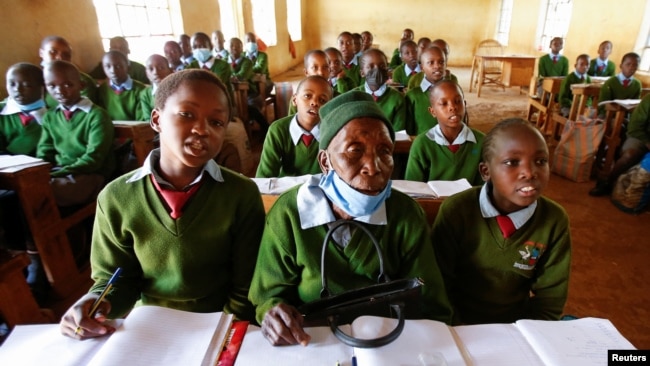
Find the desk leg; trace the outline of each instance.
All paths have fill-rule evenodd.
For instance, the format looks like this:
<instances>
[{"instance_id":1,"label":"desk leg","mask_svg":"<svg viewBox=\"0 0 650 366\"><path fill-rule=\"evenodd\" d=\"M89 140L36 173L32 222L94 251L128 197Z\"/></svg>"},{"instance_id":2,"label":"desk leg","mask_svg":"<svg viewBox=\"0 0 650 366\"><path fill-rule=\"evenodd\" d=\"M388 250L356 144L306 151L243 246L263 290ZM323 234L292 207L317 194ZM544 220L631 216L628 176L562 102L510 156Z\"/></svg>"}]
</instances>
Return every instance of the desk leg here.
<instances>
[{"instance_id":1,"label":"desk leg","mask_svg":"<svg viewBox=\"0 0 650 366\"><path fill-rule=\"evenodd\" d=\"M615 154L621 142L620 135L626 112L627 111L622 108L615 112L615 116L611 122L611 117L612 113L608 113L606 121L606 130L605 135L601 144L601 149L607 148L602 166L598 173L598 178L602 180L606 179L611 172L615 159Z\"/></svg>"},{"instance_id":2,"label":"desk leg","mask_svg":"<svg viewBox=\"0 0 650 366\"><path fill-rule=\"evenodd\" d=\"M480 61L479 59L478 70L477 91L477 98L480 97L481 90L484 80L484 63L482 59Z\"/></svg>"},{"instance_id":3,"label":"desk leg","mask_svg":"<svg viewBox=\"0 0 650 366\"><path fill-rule=\"evenodd\" d=\"M478 56L474 56L473 59L471 72L469 88L469 91L471 94L473 86L474 82L474 76L476 71L477 57Z\"/></svg>"}]
</instances>

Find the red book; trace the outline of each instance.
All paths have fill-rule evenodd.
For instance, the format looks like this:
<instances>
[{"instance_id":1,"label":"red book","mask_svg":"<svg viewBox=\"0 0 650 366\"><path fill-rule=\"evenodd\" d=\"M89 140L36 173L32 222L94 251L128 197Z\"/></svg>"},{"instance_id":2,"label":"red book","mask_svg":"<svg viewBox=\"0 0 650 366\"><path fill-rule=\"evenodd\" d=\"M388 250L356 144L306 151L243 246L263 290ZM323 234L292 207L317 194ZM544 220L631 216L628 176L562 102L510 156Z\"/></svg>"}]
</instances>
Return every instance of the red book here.
<instances>
[{"instance_id":1,"label":"red book","mask_svg":"<svg viewBox=\"0 0 650 366\"><path fill-rule=\"evenodd\" d=\"M223 349L218 359L217 366L233 366L236 360L236 358L240 349L249 324L249 321L234 321L229 334L225 341Z\"/></svg>"}]
</instances>

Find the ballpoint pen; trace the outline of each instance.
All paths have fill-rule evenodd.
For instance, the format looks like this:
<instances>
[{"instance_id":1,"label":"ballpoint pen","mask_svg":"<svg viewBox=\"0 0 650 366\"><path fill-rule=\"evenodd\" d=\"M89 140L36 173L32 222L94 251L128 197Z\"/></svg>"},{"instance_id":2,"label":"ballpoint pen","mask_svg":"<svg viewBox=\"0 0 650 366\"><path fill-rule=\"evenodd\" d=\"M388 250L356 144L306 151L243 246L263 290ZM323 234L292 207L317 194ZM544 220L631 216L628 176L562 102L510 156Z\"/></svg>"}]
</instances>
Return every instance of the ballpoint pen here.
<instances>
[{"instance_id":1,"label":"ballpoint pen","mask_svg":"<svg viewBox=\"0 0 650 366\"><path fill-rule=\"evenodd\" d=\"M121 268L119 266L115 271L114 273L109 280L104 289L101 293L99 297L96 299L91 308L88 314L88 316L92 318L97 310L99 306L99 305L105 297L119 276L121 272Z\"/></svg>"}]
</instances>

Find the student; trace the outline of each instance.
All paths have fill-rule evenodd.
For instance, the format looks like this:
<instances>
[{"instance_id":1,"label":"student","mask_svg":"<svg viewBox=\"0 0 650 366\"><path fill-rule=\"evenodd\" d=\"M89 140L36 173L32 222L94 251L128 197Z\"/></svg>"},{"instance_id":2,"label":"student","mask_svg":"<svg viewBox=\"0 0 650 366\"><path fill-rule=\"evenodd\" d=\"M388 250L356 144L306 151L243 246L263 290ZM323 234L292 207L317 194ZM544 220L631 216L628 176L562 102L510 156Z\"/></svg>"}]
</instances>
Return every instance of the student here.
<instances>
[{"instance_id":1,"label":"student","mask_svg":"<svg viewBox=\"0 0 650 366\"><path fill-rule=\"evenodd\" d=\"M233 81L243 82L247 82L249 86L248 94L249 100L259 95L257 84L252 79L254 75L253 64L251 60L244 56L243 51L243 44L239 38L231 38L229 42L230 48L230 52L226 59L231 66L232 78Z\"/></svg>"},{"instance_id":2,"label":"student","mask_svg":"<svg viewBox=\"0 0 650 366\"><path fill-rule=\"evenodd\" d=\"M440 48L443 52L445 56L446 64L448 63L450 50L448 43L442 39L437 39L429 43L429 47L434 46ZM422 71L412 76L407 84L407 89L411 89L415 88L421 84L424 78L424 74ZM445 71L444 79L448 79L452 80L458 84L458 78L446 68ZM422 60L418 58L420 61Z\"/></svg>"},{"instance_id":3,"label":"student","mask_svg":"<svg viewBox=\"0 0 650 366\"><path fill-rule=\"evenodd\" d=\"M363 223L378 241L384 256L384 266L387 276L392 279L420 277L424 283L421 295L423 317L449 323L451 314L432 246L428 236L429 232L423 210L413 199L398 191L392 190L390 178L393 168L394 130L376 103L365 92L351 91L334 99L321 108L321 138L318 159L322 174L314 175L304 184L291 189L280 196L268 213L249 297L256 307L256 319L261 325L263 334L273 345L308 344L310 337L302 328L303 318L296 308L302 304L320 298L321 282L321 244L331 224L339 219L353 219ZM330 271L337 274L329 278L329 286L338 292L377 284L378 259L369 238L360 230L346 229L339 233L326 250L332 261Z\"/></svg>"},{"instance_id":4,"label":"student","mask_svg":"<svg viewBox=\"0 0 650 366\"><path fill-rule=\"evenodd\" d=\"M198 32L192 36L191 41L193 56L195 60L189 65L189 68L201 68L210 71L219 77L219 78L226 86L229 92L230 100L233 101L233 89L231 81L232 73L231 67L226 61L213 57L211 52L212 46L210 39L206 33Z\"/></svg>"},{"instance_id":5,"label":"student","mask_svg":"<svg viewBox=\"0 0 650 366\"><path fill-rule=\"evenodd\" d=\"M560 37L556 37L551 40L550 45L551 52L550 53L539 58L538 63L538 76L536 86L538 96L542 96L542 82L544 77L565 77L568 73L569 63L568 58L560 54L560 52L563 48L563 39Z\"/></svg>"},{"instance_id":6,"label":"student","mask_svg":"<svg viewBox=\"0 0 650 366\"><path fill-rule=\"evenodd\" d=\"M127 59L128 75L134 80L141 82L139 83L147 84L148 80L146 76L146 71L144 65L127 58L130 53L129 45L127 41L124 37L118 36L110 39L109 44L109 51L116 51L122 53ZM103 67L103 62L102 60L89 75L98 80L102 80L108 77L107 76Z\"/></svg>"},{"instance_id":7,"label":"student","mask_svg":"<svg viewBox=\"0 0 650 366\"><path fill-rule=\"evenodd\" d=\"M414 38L414 31L409 28L404 29L399 43L397 48L393 52L389 66L390 69L393 70L402 63L401 59L400 52L402 42L410 40L411 42Z\"/></svg>"},{"instance_id":8,"label":"student","mask_svg":"<svg viewBox=\"0 0 650 366\"><path fill-rule=\"evenodd\" d=\"M53 165L50 183L58 206L69 206L88 203L93 199L107 180L112 176L114 168L114 158L112 153L114 130L111 118L105 110L92 103L89 99L81 96L82 85L78 70L74 65L65 61L54 61L46 65L43 72L46 89L60 104L46 113L43 119L42 132L37 149L37 156ZM115 51L111 51L125 59L124 55Z\"/></svg>"},{"instance_id":9,"label":"student","mask_svg":"<svg viewBox=\"0 0 650 366\"><path fill-rule=\"evenodd\" d=\"M225 39L223 34L220 30L216 30L212 32L212 43L214 44L214 48L212 51L214 57L222 60L227 61L229 54L224 45L225 43Z\"/></svg>"},{"instance_id":10,"label":"student","mask_svg":"<svg viewBox=\"0 0 650 366\"><path fill-rule=\"evenodd\" d=\"M619 99L639 99L640 97L642 86L640 81L633 77L637 70L640 60L640 56L633 52L624 54L620 66L620 73L615 76L610 77L601 87L598 101L601 102ZM604 118L606 109L605 105L598 108L598 113L601 118Z\"/></svg>"},{"instance_id":11,"label":"student","mask_svg":"<svg viewBox=\"0 0 650 366\"><path fill-rule=\"evenodd\" d=\"M42 70L38 66L27 63L18 63L9 67L6 74L6 87L8 98L0 104L0 154L8 154L12 155L19 154L34 156L41 133L41 126L46 109L43 92L45 87Z\"/></svg>"},{"instance_id":12,"label":"student","mask_svg":"<svg viewBox=\"0 0 650 366\"><path fill-rule=\"evenodd\" d=\"M181 58L187 69L191 63L195 60L193 53L192 44L190 36L186 34L180 34L178 43L182 51Z\"/></svg>"},{"instance_id":13,"label":"student","mask_svg":"<svg viewBox=\"0 0 650 366\"><path fill-rule=\"evenodd\" d=\"M615 65L613 61L607 60L612 51L613 45L611 41L606 40L602 42L599 46L598 53L598 57L590 61L588 72L587 71L588 75L593 76L605 76L610 77L615 75Z\"/></svg>"},{"instance_id":14,"label":"student","mask_svg":"<svg viewBox=\"0 0 650 366\"><path fill-rule=\"evenodd\" d=\"M361 34L362 40L361 47L361 51L364 52L371 48L373 43L374 38L371 32L367 31L363 31Z\"/></svg>"},{"instance_id":15,"label":"student","mask_svg":"<svg viewBox=\"0 0 650 366\"><path fill-rule=\"evenodd\" d=\"M186 64L181 60L182 54L182 50L178 43L174 41L167 41L164 46L164 53L170 67L172 71L180 71L186 68Z\"/></svg>"},{"instance_id":16,"label":"student","mask_svg":"<svg viewBox=\"0 0 650 366\"><path fill-rule=\"evenodd\" d=\"M72 49L67 40L59 36L47 36L42 41L39 51L39 55L41 59L41 66L44 66L45 64L55 60L61 60L71 62L72 56ZM97 103L97 82L89 75L80 71L81 78L83 85L82 95L90 99L93 103ZM55 99L48 94L45 94L45 101L48 108L55 108L58 104Z\"/></svg>"},{"instance_id":17,"label":"student","mask_svg":"<svg viewBox=\"0 0 650 366\"><path fill-rule=\"evenodd\" d=\"M324 50L327 55L329 68L330 72L329 77L329 82L333 89L333 96L335 97L348 91L354 89L354 83L346 74L343 69L343 59L341 53L337 48L330 47Z\"/></svg>"},{"instance_id":18,"label":"student","mask_svg":"<svg viewBox=\"0 0 650 366\"><path fill-rule=\"evenodd\" d=\"M394 83L397 83L407 88L409 81L413 76L422 71L418 59L418 52L416 43L412 41L403 41L400 47L400 54L402 63L393 70L392 79Z\"/></svg>"},{"instance_id":19,"label":"student","mask_svg":"<svg viewBox=\"0 0 650 366\"><path fill-rule=\"evenodd\" d=\"M342 56L342 66L346 76L351 79L353 83L353 87L356 87L360 85L360 77L358 61L355 55L353 35L349 32L345 31L340 33L337 39L339 49Z\"/></svg>"},{"instance_id":20,"label":"student","mask_svg":"<svg viewBox=\"0 0 650 366\"><path fill-rule=\"evenodd\" d=\"M285 117L272 123L266 136L257 170L256 177L271 177L298 176L308 174L315 174L320 172L317 157L319 149L320 133L320 120L319 109L332 98L332 90L326 79L316 75L306 77L300 82L295 93L292 98L292 105L296 106L297 114Z\"/></svg>"},{"instance_id":21,"label":"student","mask_svg":"<svg viewBox=\"0 0 650 366\"><path fill-rule=\"evenodd\" d=\"M365 52L360 60L361 75L365 80L363 85L354 89L371 95L378 104L388 119L392 123L394 130L399 131L405 129L406 119L406 106L404 98L400 92L390 87L386 83L388 80L388 63L386 55L380 50L374 48Z\"/></svg>"},{"instance_id":22,"label":"student","mask_svg":"<svg viewBox=\"0 0 650 366\"><path fill-rule=\"evenodd\" d=\"M141 119L145 121L149 121L154 105L155 94L161 81L173 72L166 58L157 54L153 54L146 61L146 72L151 85L147 86L140 94L140 104L142 111L140 115Z\"/></svg>"},{"instance_id":23,"label":"student","mask_svg":"<svg viewBox=\"0 0 650 366\"><path fill-rule=\"evenodd\" d=\"M417 59L419 60L421 55L425 49L426 50L431 44L431 39L427 37L422 37L418 39L417 46Z\"/></svg>"},{"instance_id":24,"label":"student","mask_svg":"<svg viewBox=\"0 0 650 366\"><path fill-rule=\"evenodd\" d=\"M641 102L632 113L627 128L626 137L621 148L620 156L615 162L611 171L606 178L597 182L595 187L590 190L589 194L593 196L602 196L610 194L620 175L627 171L631 167L639 163L642 159L650 150L650 95L646 95Z\"/></svg>"},{"instance_id":25,"label":"student","mask_svg":"<svg viewBox=\"0 0 650 366\"><path fill-rule=\"evenodd\" d=\"M94 284L61 318L61 330L64 335L78 339L104 336L113 332L114 328L104 323L106 319L124 317L134 305L155 305L195 312L211 312L222 311L234 314L238 319L253 320L253 310L247 296L264 222L264 210L257 187L248 179L226 169L220 169L212 159L220 150L232 112L227 89L213 73L192 69L174 73L162 81L156 96L156 107L152 113L151 126L160 134L160 148L152 151L142 167L111 182L99 195L92 242L91 267ZM96 315L89 317L87 313L117 267L123 270L116 284L102 302Z\"/></svg>"},{"instance_id":26,"label":"student","mask_svg":"<svg viewBox=\"0 0 650 366\"><path fill-rule=\"evenodd\" d=\"M309 76L316 75L320 76L327 80L329 79L330 75L330 69L328 61L327 55L324 51L320 50L310 50L305 54L304 59L304 72L305 76ZM292 103L289 109L289 116L297 113L296 105Z\"/></svg>"},{"instance_id":27,"label":"student","mask_svg":"<svg viewBox=\"0 0 650 366\"><path fill-rule=\"evenodd\" d=\"M438 124L425 133L418 136L414 141L409 153L405 176L405 180L426 182L433 180L457 180L465 177L472 185L479 185L483 182L478 168L481 157L480 153L484 138L484 134L477 130L469 128L464 122L466 115L465 102L461 88L455 82L448 80L441 80L432 87L429 93L430 105L429 112L437 119Z\"/></svg>"},{"instance_id":28,"label":"student","mask_svg":"<svg viewBox=\"0 0 650 366\"><path fill-rule=\"evenodd\" d=\"M143 109L140 105L140 93L145 90L146 85L134 79L127 73L128 69L128 59L123 53L116 51L109 51L104 56L102 62L105 72L109 80L98 87L98 105L105 109L113 120L148 120L148 116L143 118L142 113Z\"/></svg>"},{"instance_id":29,"label":"student","mask_svg":"<svg viewBox=\"0 0 650 366\"><path fill-rule=\"evenodd\" d=\"M587 84L591 83L591 79L587 73L587 70L589 66L589 55L585 54L582 54L577 57L574 72L570 74L565 78L562 81L559 94L560 106L560 112L565 117L569 115L573 99L573 94L571 90L571 85L576 84Z\"/></svg>"},{"instance_id":30,"label":"student","mask_svg":"<svg viewBox=\"0 0 650 366\"><path fill-rule=\"evenodd\" d=\"M362 37L360 33L354 33L352 34L353 40L353 48L355 53L354 57L358 59L362 56Z\"/></svg>"},{"instance_id":31,"label":"student","mask_svg":"<svg viewBox=\"0 0 650 366\"><path fill-rule=\"evenodd\" d=\"M568 216L562 207L542 195L549 181L549 152L543 136L526 120L514 118L501 121L485 137L479 169L485 183L482 187L475 187L445 199L433 223L432 237L438 261L454 312L454 324L499 323L511 323L519 319L559 320L567 297L571 259L571 240ZM472 228L468 230L468 222Z\"/></svg>"},{"instance_id":32,"label":"student","mask_svg":"<svg viewBox=\"0 0 650 366\"><path fill-rule=\"evenodd\" d=\"M255 34L249 31L246 35L245 56L250 59L253 64L253 72L256 74L261 74L265 75L266 79L266 95L270 94L274 86L273 82L270 77L268 55L264 52L258 50L257 40Z\"/></svg>"}]
</instances>

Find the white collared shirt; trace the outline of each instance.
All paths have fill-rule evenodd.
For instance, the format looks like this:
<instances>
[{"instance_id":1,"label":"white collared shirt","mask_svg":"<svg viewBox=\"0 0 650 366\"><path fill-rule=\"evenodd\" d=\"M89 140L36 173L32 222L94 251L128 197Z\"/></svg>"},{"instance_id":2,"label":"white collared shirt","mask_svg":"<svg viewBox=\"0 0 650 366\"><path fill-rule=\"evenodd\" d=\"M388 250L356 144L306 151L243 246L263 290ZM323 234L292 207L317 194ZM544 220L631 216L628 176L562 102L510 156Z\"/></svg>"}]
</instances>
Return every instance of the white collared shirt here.
<instances>
[{"instance_id":1,"label":"white collared shirt","mask_svg":"<svg viewBox=\"0 0 650 366\"><path fill-rule=\"evenodd\" d=\"M364 83L365 91L365 92L371 95L374 93L375 97L379 98L380 97L386 92L388 87L386 86L388 85L384 84L377 90L373 92L370 88L367 82Z\"/></svg>"},{"instance_id":2,"label":"white collared shirt","mask_svg":"<svg viewBox=\"0 0 650 366\"><path fill-rule=\"evenodd\" d=\"M81 110L86 113L89 113L94 105L92 101L86 97L82 96L79 102L67 109L68 110L72 112L78 109ZM56 108L57 109L62 110L66 109L63 105L59 104Z\"/></svg>"},{"instance_id":3,"label":"white collared shirt","mask_svg":"<svg viewBox=\"0 0 650 366\"><path fill-rule=\"evenodd\" d=\"M425 92L430 88L433 84L427 80L426 76L424 76L422 81L420 85L422 91Z\"/></svg>"},{"instance_id":4,"label":"white collared shirt","mask_svg":"<svg viewBox=\"0 0 650 366\"><path fill-rule=\"evenodd\" d=\"M198 64L199 64L200 68L204 68L204 66L208 68L209 70L212 67L215 61L215 58L213 57L211 57L207 62L203 63L197 60Z\"/></svg>"},{"instance_id":5,"label":"white collared shirt","mask_svg":"<svg viewBox=\"0 0 650 366\"><path fill-rule=\"evenodd\" d=\"M19 113L22 113L20 106L12 97L8 97L4 108L0 111L0 115L11 115ZM47 107L43 107L27 112L27 113L32 116L36 119L37 123L42 124L43 117L47 111Z\"/></svg>"},{"instance_id":6,"label":"white collared shirt","mask_svg":"<svg viewBox=\"0 0 650 366\"><path fill-rule=\"evenodd\" d=\"M289 128L290 135L295 146L301 141L302 134L311 134L316 140L316 141L320 142L320 121L310 132L301 127L297 119L297 114L292 117Z\"/></svg>"},{"instance_id":7,"label":"white collared shirt","mask_svg":"<svg viewBox=\"0 0 650 366\"><path fill-rule=\"evenodd\" d=\"M491 202L488 195L488 185L487 183L482 186L479 197L479 204L482 216L485 218L495 217L501 215ZM512 212L507 215L513 223L516 229L521 228L533 215L537 206L537 200L530 205L518 211Z\"/></svg>"},{"instance_id":8,"label":"white collared shirt","mask_svg":"<svg viewBox=\"0 0 650 366\"><path fill-rule=\"evenodd\" d=\"M415 69L411 69L406 63L404 69L407 77L414 71L417 73L421 72L421 68L419 64L417 64Z\"/></svg>"},{"instance_id":9,"label":"white collared shirt","mask_svg":"<svg viewBox=\"0 0 650 366\"><path fill-rule=\"evenodd\" d=\"M465 123L462 123L462 128L460 132L453 142L450 144L442 132L440 125L438 124L426 132L426 136L431 140L442 146L457 145L463 144L468 141L476 143L477 141L473 132Z\"/></svg>"},{"instance_id":10,"label":"white collared shirt","mask_svg":"<svg viewBox=\"0 0 650 366\"><path fill-rule=\"evenodd\" d=\"M110 85L113 89L117 89L131 90L133 86L133 79L129 76L127 76L127 80L124 83L117 85L110 81Z\"/></svg>"},{"instance_id":11,"label":"white collared shirt","mask_svg":"<svg viewBox=\"0 0 650 366\"><path fill-rule=\"evenodd\" d=\"M620 72L617 76L618 79L622 86L624 80L629 79L631 84L632 79L633 81L633 76L629 77L631 78L626 78L622 72Z\"/></svg>"}]
</instances>

